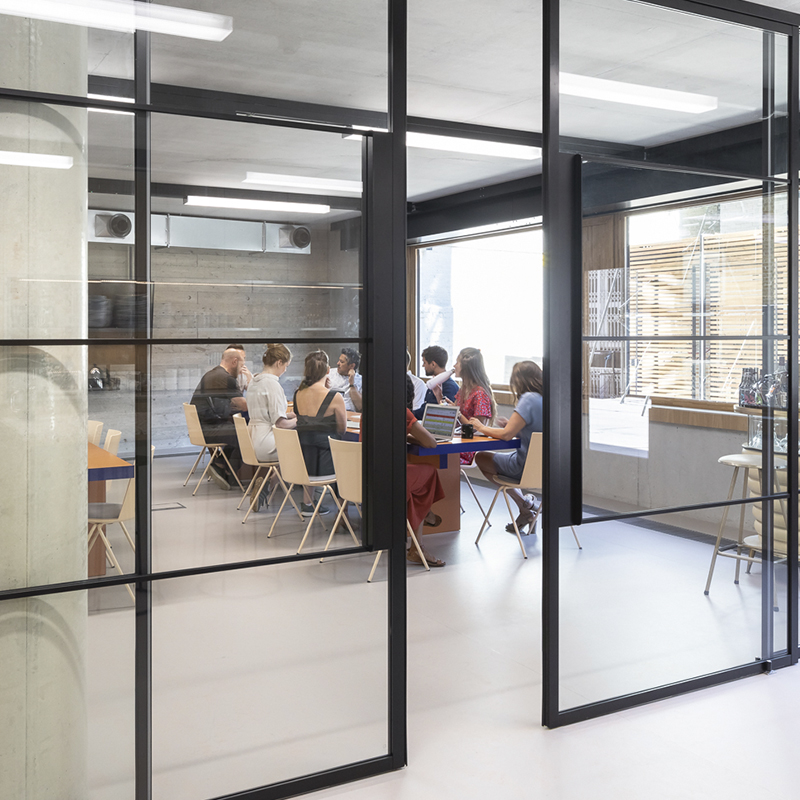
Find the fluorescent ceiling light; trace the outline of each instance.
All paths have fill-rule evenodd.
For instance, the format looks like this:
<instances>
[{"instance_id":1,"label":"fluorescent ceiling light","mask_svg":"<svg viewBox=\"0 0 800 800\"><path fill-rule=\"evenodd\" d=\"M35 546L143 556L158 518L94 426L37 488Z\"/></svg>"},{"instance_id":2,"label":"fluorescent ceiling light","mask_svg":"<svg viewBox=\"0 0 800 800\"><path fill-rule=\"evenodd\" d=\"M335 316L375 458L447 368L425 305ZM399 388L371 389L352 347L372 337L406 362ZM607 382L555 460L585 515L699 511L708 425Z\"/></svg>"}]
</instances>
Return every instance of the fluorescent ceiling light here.
<instances>
[{"instance_id":1,"label":"fluorescent ceiling light","mask_svg":"<svg viewBox=\"0 0 800 800\"><path fill-rule=\"evenodd\" d=\"M356 181L318 178L293 175L247 172L243 183L254 184L272 187L299 193L311 193L317 191L322 191L333 195L348 194L362 195L362 181Z\"/></svg>"},{"instance_id":2,"label":"fluorescent ceiling light","mask_svg":"<svg viewBox=\"0 0 800 800\"><path fill-rule=\"evenodd\" d=\"M619 103L697 114L715 110L718 106L718 97L660 88L643 85L566 73L562 72L559 77L560 94Z\"/></svg>"},{"instance_id":3,"label":"fluorescent ceiling light","mask_svg":"<svg viewBox=\"0 0 800 800\"><path fill-rule=\"evenodd\" d=\"M288 212L315 214L325 214L330 212L330 205L256 200L233 198L201 196L187 196L184 201L184 205L218 208Z\"/></svg>"},{"instance_id":4,"label":"fluorescent ceiling light","mask_svg":"<svg viewBox=\"0 0 800 800\"><path fill-rule=\"evenodd\" d=\"M541 158L541 149L537 147L474 139L470 139L413 132L408 132L406 139L407 146L428 149L511 158L526 160L534 160Z\"/></svg>"},{"instance_id":5,"label":"fluorescent ceiling light","mask_svg":"<svg viewBox=\"0 0 800 800\"><path fill-rule=\"evenodd\" d=\"M110 101L129 103L133 103L135 102L133 98L112 96L88 93L86 98L91 99ZM134 116L133 112L129 112L120 110L94 107L89 107L88 110L92 112L101 113Z\"/></svg>"},{"instance_id":6,"label":"fluorescent ceiling light","mask_svg":"<svg viewBox=\"0 0 800 800\"><path fill-rule=\"evenodd\" d=\"M0 151L0 164L16 166L39 167L57 169L70 169L73 165L73 158L69 156L65 156L11 151Z\"/></svg>"},{"instance_id":7,"label":"fluorescent ceiling light","mask_svg":"<svg viewBox=\"0 0 800 800\"><path fill-rule=\"evenodd\" d=\"M232 32L232 18L217 14L132 0L0 0L0 14L131 33L139 30L211 41L222 41Z\"/></svg>"}]
</instances>

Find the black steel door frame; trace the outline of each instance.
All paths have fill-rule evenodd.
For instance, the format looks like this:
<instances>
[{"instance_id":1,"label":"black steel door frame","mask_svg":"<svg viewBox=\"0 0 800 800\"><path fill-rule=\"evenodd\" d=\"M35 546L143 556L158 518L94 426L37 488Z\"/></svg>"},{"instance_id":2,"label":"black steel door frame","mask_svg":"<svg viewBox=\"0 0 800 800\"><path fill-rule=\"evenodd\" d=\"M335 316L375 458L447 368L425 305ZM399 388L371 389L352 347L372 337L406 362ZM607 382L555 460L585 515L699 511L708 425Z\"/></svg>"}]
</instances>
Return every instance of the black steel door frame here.
<instances>
[{"instance_id":1,"label":"black steel door frame","mask_svg":"<svg viewBox=\"0 0 800 800\"><path fill-rule=\"evenodd\" d=\"M798 659L798 459L788 458L787 529L788 575L787 652L750 664L565 710L559 708L559 527L582 523L581 373L582 369L582 269L581 156L561 152L559 122L560 0L543 0L543 209L545 240L545 290L544 515L542 639L543 657L542 723L549 728L558 727L796 663ZM800 93L800 43L798 36L799 16L735 0L641 0L649 4L786 35L789 43L788 73L788 294L788 355L790 382L789 409L798 408L798 171L800 167ZM762 606L762 647L772 645L771 581L763 581ZM798 452L798 416L789 412L787 453ZM763 86L766 105L772 86ZM772 501L764 501L764 507L771 511Z\"/></svg>"}]
</instances>

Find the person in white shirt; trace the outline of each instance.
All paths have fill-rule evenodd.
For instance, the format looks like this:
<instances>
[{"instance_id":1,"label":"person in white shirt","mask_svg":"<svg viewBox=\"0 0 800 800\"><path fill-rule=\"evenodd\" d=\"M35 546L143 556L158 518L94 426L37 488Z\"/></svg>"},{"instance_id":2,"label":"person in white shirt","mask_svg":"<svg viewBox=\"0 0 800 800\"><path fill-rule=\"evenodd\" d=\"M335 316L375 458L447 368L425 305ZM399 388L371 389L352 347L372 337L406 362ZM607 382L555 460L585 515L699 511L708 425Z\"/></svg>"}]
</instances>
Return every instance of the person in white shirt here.
<instances>
[{"instance_id":1,"label":"person in white shirt","mask_svg":"<svg viewBox=\"0 0 800 800\"><path fill-rule=\"evenodd\" d=\"M412 373L410 369L411 357L410 353L407 349L407 374L410 378L414 387L414 395L412 411L419 409L425 404L425 399L427 391L427 385L423 380Z\"/></svg>"},{"instance_id":2,"label":"person in white shirt","mask_svg":"<svg viewBox=\"0 0 800 800\"><path fill-rule=\"evenodd\" d=\"M291 353L285 345L278 343L268 344L262 359L264 366L262 372L254 376L250 382L248 394L249 430L257 458L260 462L276 461L277 457L273 428L296 428L296 414L287 410L287 400L279 379L285 372L291 361Z\"/></svg>"},{"instance_id":3,"label":"person in white shirt","mask_svg":"<svg viewBox=\"0 0 800 800\"><path fill-rule=\"evenodd\" d=\"M362 408L362 376L357 372L360 360L360 354L352 348L343 348L335 369L331 369L328 376L329 388L341 394L344 399L346 411L361 412Z\"/></svg>"}]
</instances>

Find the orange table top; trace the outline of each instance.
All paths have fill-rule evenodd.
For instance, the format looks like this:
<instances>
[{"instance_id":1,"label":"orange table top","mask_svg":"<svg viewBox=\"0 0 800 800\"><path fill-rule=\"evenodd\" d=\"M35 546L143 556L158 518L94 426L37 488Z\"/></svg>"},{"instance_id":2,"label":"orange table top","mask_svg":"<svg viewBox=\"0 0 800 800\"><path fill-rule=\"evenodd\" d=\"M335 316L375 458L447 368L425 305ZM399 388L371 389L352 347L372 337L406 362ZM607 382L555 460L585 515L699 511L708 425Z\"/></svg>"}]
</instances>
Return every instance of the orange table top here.
<instances>
[{"instance_id":1,"label":"orange table top","mask_svg":"<svg viewBox=\"0 0 800 800\"><path fill-rule=\"evenodd\" d=\"M100 447L88 442L88 481L94 481L132 478L134 475L134 466Z\"/></svg>"}]
</instances>

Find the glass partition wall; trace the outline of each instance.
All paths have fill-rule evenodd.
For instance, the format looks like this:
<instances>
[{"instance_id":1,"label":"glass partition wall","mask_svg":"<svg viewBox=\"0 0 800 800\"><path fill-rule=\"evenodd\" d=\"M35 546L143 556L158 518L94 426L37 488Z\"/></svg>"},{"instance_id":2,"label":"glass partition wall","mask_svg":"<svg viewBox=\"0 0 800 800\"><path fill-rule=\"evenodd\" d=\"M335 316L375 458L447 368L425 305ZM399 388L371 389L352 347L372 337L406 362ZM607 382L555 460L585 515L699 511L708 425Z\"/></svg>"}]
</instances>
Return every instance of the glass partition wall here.
<instances>
[{"instance_id":1,"label":"glass partition wall","mask_svg":"<svg viewBox=\"0 0 800 800\"><path fill-rule=\"evenodd\" d=\"M566 371L550 362L549 497L563 508L547 522L545 558L545 724L561 725L729 679L762 672L797 660L797 506L796 439L797 221L796 146L786 132L796 124L796 28L672 2L668 8L616 0L589 5L565 0L551 6L550 31L560 41L551 51L551 70L559 75L560 93L549 97L550 177L566 186L566 199L545 184L545 282L572 322L567 342L553 341L564 327L551 322L547 354L568 359ZM607 153L587 152L581 139L605 140ZM569 526L580 524L581 551L576 548ZM567 391L573 404L551 405ZM700 63L702 69L678 69L680 62Z\"/></svg>"},{"instance_id":2,"label":"glass partition wall","mask_svg":"<svg viewBox=\"0 0 800 800\"><path fill-rule=\"evenodd\" d=\"M45 797L55 784L64 796L107 798L281 797L399 768L405 764L405 564L404 487L391 479L405 461L404 425L391 398L404 395L404 294L380 292L403 267L405 193L401 135L353 131L352 124L405 129L404 87L404 59L389 57L389 3L359 10L357 29L312 61L302 52L328 35L322 17L311 27L287 4L209 3L192 0L158 8L159 25L128 3L136 32L120 33L87 11L80 25L44 16L0 16L0 32L10 55L0 67L0 177L3 209L0 371L9 449L2 476L4 565L0 582L0 663L3 673L4 755L12 754L0 780L2 797ZM352 449L358 490L339 516L340 500L272 470L284 455L258 433L271 402L286 424L287 448L299 448L291 404L305 377L308 355L323 379L345 349L358 353L359 404L330 431ZM404 49L404 3L392 3L394 53ZM347 97L361 110L330 105Z\"/></svg>"}]
</instances>

